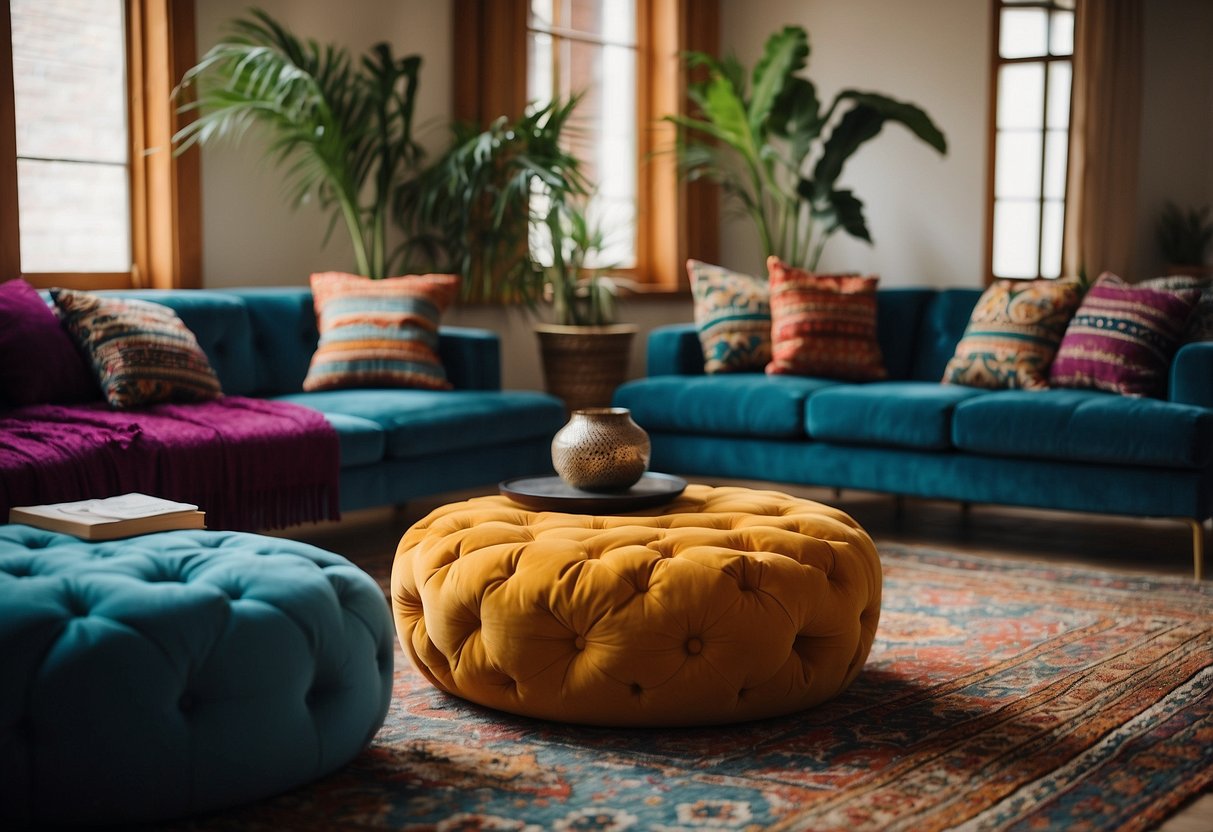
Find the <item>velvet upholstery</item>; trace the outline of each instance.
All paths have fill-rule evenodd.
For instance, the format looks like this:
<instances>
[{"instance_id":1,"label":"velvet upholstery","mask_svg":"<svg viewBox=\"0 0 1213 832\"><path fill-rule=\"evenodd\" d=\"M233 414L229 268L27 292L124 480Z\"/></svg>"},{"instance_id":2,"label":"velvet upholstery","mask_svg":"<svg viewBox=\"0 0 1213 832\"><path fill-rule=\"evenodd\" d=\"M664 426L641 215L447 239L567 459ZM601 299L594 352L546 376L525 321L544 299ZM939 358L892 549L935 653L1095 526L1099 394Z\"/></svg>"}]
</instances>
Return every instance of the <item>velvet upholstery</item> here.
<instances>
[{"instance_id":1,"label":"velvet upholstery","mask_svg":"<svg viewBox=\"0 0 1213 832\"><path fill-rule=\"evenodd\" d=\"M1004 391L959 402L953 421L953 444L960 450L994 455L1179 468L1204 468L1213 460L1213 411L1202 408L1086 390L1054 390L1043 396L1029 391Z\"/></svg>"},{"instance_id":2,"label":"velvet upholstery","mask_svg":"<svg viewBox=\"0 0 1213 832\"><path fill-rule=\"evenodd\" d=\"M717 724L780 715L811 707L842 692L858 675L869 653L880 615L881 567L873 541L849 516L836 509L776 492L692 484L674 502L656 509L613 516L524 511L504 497L484 497L440 507L409 529L399 543L392 576L393 607L400 642L419 670L437 687L483 705L543 719L612 726Z\"/></svg>"},{"instance_id":3,"label":"velvet upholstery","mask_svg":"<svg viewBox=\"0 0 1213 832\"><path fill-rule=\"evenodd\" d=\"M355 416L377 423L384 433L386 458L401 459L533 438L550 438L565 423L565 412L559 402L546 395L531 391L439 391L390 389L320 391L280 396L275 399L314 408L322 412Z\"/></svg>"},{"instance_id":4,"label":"velvet upholstery","mask_svg":"<svg viewBox=\"0 0 1213 832\"><path fill-rule=\"evenodd\" d=\"M316 779L345 765L368 744L385 717L392 692L393 628L383 593L374 580L344 558L300 542L232 532L168 532L96 544L21 525L0 526L0 654L5 658L0 697L0 829L102 823L118 828L207 812L270 796Z\"/></svg>"},{"instance_id":5,"label":"velvet upholstery","mask_svg":"<svg viewBox=\"0 0 1213 832\"><path fill-rule=\"evenodd\" d=\"M777 389L762 390L755 376L743 394L704 396L697 338L692 324L672 324L653 330L648 343L649 377L624 384L614 402L632 408L635 420L651 434L652 469L688 476L724 477L861 489L922 497L1128 515L1207 519L1213 516L1213 343L1192 343L1179 349L1171 366L1165 400L1140 400L1090 390L995 391L938 384L982 292L978 289L884 289L877 292L878 336L892 381L861 384L802 380L811 386L773 409ZM768 429L774 411L782 422L793 405L802 407L803 432L790 433Z\"/></svg>"},{"instance_id":6,"label":"velvet upholstery","mask_svg":"<svg viewBox=\"0 0 1213 832\"><path fill-rule=\"evenodd\" d=\"M817 391L836 385L839 381L795 376L769 376L753 373L734 373L692 377L660 376L634 381L624 385L616 393L614 404L631 409L635 421L647 430L677 429L692 433L792 437L804 435L804 401Z\"/></svg>"},{"instance_id":7,"label":"velvet upholstery","mask_svg":"<svg viewBox=\"0 0 1213 832\"><path fill-rule=\"evenodd\" d=\"M194 334L228 394L283 398L325 413L338 435L341 452L341 506L343 510L384 505L451 490L490 485L506 478L550 471L549 442L566 418L559 399L535 391L502 391L500 338L489 330L443 326L439 333L439 354L454 391L350 389L301 393L301 386L319 339L310 291L303 287L254 287L208 291L112 291L98 294L152 301L173 309ZM393 463L396 459L416 460L417 465Z\"/></svg>"},{"instance_id":8,"label":"velvet upholstery","mask_svg":"<svg viewBox=\"0 0 1213 832\"><path fill-rule=\"evenodd\" d=\"M876 382L865 385L842 385L823 390L809 398L807 405L807 432L810 438L821 441L893 446L934 450L951 448L952 444L952 414L957 405L982 394L979 390L927 382L901 381L897 382Z\"/></svg>"}]
</instances>

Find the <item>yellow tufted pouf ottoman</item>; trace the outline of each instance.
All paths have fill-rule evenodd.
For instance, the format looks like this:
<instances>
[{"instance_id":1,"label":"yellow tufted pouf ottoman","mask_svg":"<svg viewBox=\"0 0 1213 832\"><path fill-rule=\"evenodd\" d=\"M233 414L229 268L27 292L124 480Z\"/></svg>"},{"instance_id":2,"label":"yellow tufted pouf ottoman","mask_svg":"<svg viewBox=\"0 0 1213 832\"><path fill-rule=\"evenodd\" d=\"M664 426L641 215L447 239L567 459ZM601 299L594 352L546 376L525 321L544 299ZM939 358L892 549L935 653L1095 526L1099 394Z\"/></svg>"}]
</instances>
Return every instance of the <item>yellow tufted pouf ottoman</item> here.
<instances>
[{"instance_id":1,"label":"yellow tufted pouf ottoman","mask_svg":"<svg viewBox=\"0 0 1213 832\"><path fill-rule=\"evenodd\" d=\"M504 497L483 497L438 508L407 531L398 547L392 575L393 608L399 639L417 667L438 688L485 706L531 717L603 726L665 726L725 723L780 715L811 707L842 692L863 668L876 631L880 611L881 567L871 539L845 512L773 491L690 485L680 498L660 508L625 515L597 516L524 510Z\"/></svg>"}]
</instances>

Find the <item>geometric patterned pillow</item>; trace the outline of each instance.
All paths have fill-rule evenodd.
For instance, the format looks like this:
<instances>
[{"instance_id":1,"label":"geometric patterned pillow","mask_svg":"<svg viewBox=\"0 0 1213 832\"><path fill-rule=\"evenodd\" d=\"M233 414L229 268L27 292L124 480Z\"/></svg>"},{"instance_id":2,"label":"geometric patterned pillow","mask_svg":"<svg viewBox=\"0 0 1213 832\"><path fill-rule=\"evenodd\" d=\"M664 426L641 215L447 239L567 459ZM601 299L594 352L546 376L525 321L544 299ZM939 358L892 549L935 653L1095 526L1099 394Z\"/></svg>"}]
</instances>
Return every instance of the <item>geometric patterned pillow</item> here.
<instances>
[{"instance_id":1,"label":"geometric patterned pillow","mask_svg":"<svg viewBox=\"0 0 1213 832\"><path fill-rule=\"evenodd\" d=\"M1139 282L1137 286L1142 287L1168 289L1181 289L1194 288L1201 289L1202 293L1190 318L1183 337L1183 343L1187 343L1213 340L1213 289L1208 278L1185 275L1171 275Z\"/></svg>"},{"instance_id":2,"label":"geometric patterned pillow","mask_svg":"<svg viewBox=\"0 0 1213 832\"><path fill-rule=\"evenodd\" d=\"M1050 385L1057 387L1099 389L1131 396L1158 396L1164 393L1169 362L1184 333L1187 322L1200 295L1200 289L1179 289L1171 290L1129 285L1110 273L1104 273L1090 289L1068 327L1050 371Z\"/></svg>"},{"instance_id":3,"label":"geometric patterned pillow","mask_svg":"<svg viewBox=\"0 0 1213 832\"><path fill-rule=\"evenodd\" d=\"M453 302L458 288L459 276L446 274L415 275L376 279L336 272L314 273L310 279L320 338L302 387L306 391L359 387L403 387L443 390L451 388L438 355L439 316Z\"/></svg>"},{"instance_id":4,"label":"geometric patterned pillow","mask_svg":"<svg viewBox=\"0 0 1213 832\"><path fill-rule=\"evenodd\" d=\"M686 265L694 303L694 317L705 359L704 369L707 374L744 371L762 371L771 359L771 320L768 281L689 258Z\"/></svg>"},{"instance_id":5,"label":"geometric patterned pillow","mask_svg":"<svg viewBox=\"0 0 1213 832\"><path fill-rule=\"evenodd\" d=\"M790 374L861 381L884 379L887 375L876 333L876 276L820 275L786 265L777 256L770 256L767 262L770 279L770 302L772 318L772 360L766 367L767 374Z\"/></svg>"},{"instance_id":6,"label":"geometric patterned pillow","mask_svg":"<svg viewBox=\"0 0 1213 832\"><path fill-rule=\"evenodd\" d=\"M1009 280L997 280L988 287L977 302L964 333L944 372L943 383L994 389L1044 390L1048 388L1048 371L1071 318L1083 298L1082 282L1072 279Z\"/></svg>"},{"instance_id":7,"label":"geometric patterned pillow","mask_svg":"<svg viewBox=\"0 0 1213 832\"><path fill-rule=\"evenodd\" d=\"M172 310L162 305L141 300L110 298L68 289L51 289L51 296L63 316L64 325L89 357L105 398L112 408L125 409L163 402L191 402L215 399L222 395L219 381L193 334Z\"/></svg>"}]
</instances>

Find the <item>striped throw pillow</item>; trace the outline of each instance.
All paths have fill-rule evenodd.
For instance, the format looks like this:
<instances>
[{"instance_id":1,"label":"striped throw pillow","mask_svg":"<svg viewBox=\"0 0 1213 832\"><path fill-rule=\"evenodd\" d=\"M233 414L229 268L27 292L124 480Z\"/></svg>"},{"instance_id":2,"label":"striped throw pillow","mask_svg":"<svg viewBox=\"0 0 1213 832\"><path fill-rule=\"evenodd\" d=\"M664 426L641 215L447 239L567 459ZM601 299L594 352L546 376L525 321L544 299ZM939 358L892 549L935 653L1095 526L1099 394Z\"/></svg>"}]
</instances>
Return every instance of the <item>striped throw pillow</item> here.
<instances>
[{"instance_id":1,"label":"striped throw pillow","mask_svg":"<svg viewBox=\"0 0 1213 832\"><path fill-rule=\"evenodd\" d=\"M62 316L64 325L88 356L108 404L114 409L127 409L164 402L191 402L215 399L222 395L219 381L194 335L170 308L143 300L106 297L69 289L51 289L51 295Z\"/></svg>"},{"instance_id":2,"label":"striped throw pillow","mask_svg":"<svg viewBox=\"0 0 1213 832\"><path fill-rule=\"evenodd\" d=\"M1078 279L1004 280L996 280L983 292L972 313L964 334L944 372L943 383L994 389L1044 390L1048 388L1048 372L1070 320L1083 298L1083 286Z\"/></svg>"},{"instance_id":3,"label":"striped throw pillow","mask_svg":"<svg viewBox=\"0 0 1213 832\"><path fill-rule=\"evenodd\" d=\"M459 284L457 275L411 275L375 280L345 273L329 272L311 275L311 283L320 337L302 388L307 391L357 387L403 387L440 390L451 388L438 355L439 316L453 301Z\"/></svg>"},{"instance_id":4,"label":"striped throw pillow","mask_svg":"<svg viewBox=\"0 0 1213 832\"><path fill-rule=\"evenodd\" d=\"M772 360L766 367L767 374L791 374L861 381L885 379L887 374L876 335L876 289L878 278L874 276L816 274L786 265L775 255L768 258L772 322Z\"/></svg>"},{"instance_id":5,"label":"striped throw pillow","mask_svg":"<svg viewBox=\"0 0 1213 832\"><path fill-rule=\"evenodd\" d=\"M1056 387L1097 389L1137 397L1163 395L1170 361L1184 334L1190 316L1201 294L1198 288L1168 290L1129 285L1112 273L1104 273L1090 289L1069 324L1050 370L1050 385Z\"/></svg>"},{"instance_id":6,"label":"striped throw pillow","mask_svg":"<svg viewBox=\"0 0 1213 832\"><path fill-rule=\"evenodd\" d=\"M744 371L762 371L771 358L771 319L767 281L692 259L686 262L694 304L694 315L705 360L705 372L709 374Z\"/></svg>"}]
</instances>

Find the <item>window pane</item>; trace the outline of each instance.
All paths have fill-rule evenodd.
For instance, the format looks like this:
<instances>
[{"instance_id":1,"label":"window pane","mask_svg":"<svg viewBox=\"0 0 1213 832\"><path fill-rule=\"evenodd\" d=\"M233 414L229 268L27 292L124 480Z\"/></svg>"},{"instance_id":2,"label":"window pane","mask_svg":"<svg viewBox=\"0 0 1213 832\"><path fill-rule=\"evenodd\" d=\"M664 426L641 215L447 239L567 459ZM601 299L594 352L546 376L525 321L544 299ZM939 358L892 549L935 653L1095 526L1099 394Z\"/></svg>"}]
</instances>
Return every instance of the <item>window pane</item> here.
<instances>
[{"instance_id":1,"label":"window pane","mask_svg":"<svg viewBox=\"0 0 1213 832\"><path fill-rule=\"evenodd\" d=\"M11 0L17 152L19 156L125 163L127 157L122 0Z\"/></svg>"},{"instance_id":2,"label":"window pane","mask_svg":"<svg viewBox=\"0 0 1213 832\"><path fill-rule=\"evenodd\" d=\"M1005 9L1001 12L999 38L999 54L1005 58L1018 58L1046 55L1048 31L1048 13L1042 9Z\"/></svg>"},{"instance_id":3,"label":"window pane","mask_svg":"<svg viewBox=\"0 0 1213 832\"><path fill-rule=\"evenodd\" d=\"M529 25L534 28L550 29L553 24L554 4L553 0L531 0L530 11L531 17Z\"/></svg>"},{"instance_id":4,"label":"window pane","mask_svg":"<svg viewBox=\"0 0 1213 832\"><path fill-rule=\"evenodd\" d=\"M125 166L18 159L18 187L20 199L20 230L22 269L27 272L122 272L131 269L127 174Z\"/></svg>"},{"instance_id":5,"label":"window pane","mask_svg":"<svg viewBox=\"0 0 1213 832\"><path fill-rule=\"evenodd\" d=\"M1072 55L1073 51L1074 21L1074 14L1070 12L1055 12L1051 15L1050 38L1050 53L1054 55Z\"/></svg>"},{"instance_id":6,"label":"window pane","mask_svg":"<svg viewBox=\"0 0 1213 832\"><path fill-rule=\"evenodd\" d=\"M119 0L11 0L20 240L23 271L124 272L131 268L123 3Z\"/></svg>"},{"instance_id":7,"label":"window pane","mask_svg":"<svg viewBox=\"0 0 1213 832\"><path fill-rule=\"evenodd\" d=\"M589 210L590 218L600 223L607 249L599 256L599 263L625 268L636 265L637 142L636 102L637 62L635 48L615 45L611 21L619 8L632 10L632 21L625 28L634 35L634 3L591 4L574 2L573 7L599 6L611 12L603 17L610 44L605 46L574 39L531 32L528 53L528 98L544 104L555 89L562 97L580 93L582 97L565 137L570 150L581 159L584 173L597 191ZM535 251L551 250L538 235Z\"/></svg>"},{"instance_id":8,"label":"window pane","mask_svg":"<svg viewBox=\"0 0 1213 832\"><path fill-rule=\"evenodd\" d=\"M1048 199L1064 199L1066 191L1066 179L1068 156L1068 131L1048 131L1045 140L1044 183L1044 196Z\"/></svg>"},{"instance_id":9,"label":"window pane","mask_svg":"<svg viewBox=\"0 0 1213 832\"><path fill-rule=\"evenodd\" d=\"M1041 135L1037 132L1018 131L1014 132L1000 131L997 137L996 154L995 197L1000 198L1012 197L1019 198L1039 198L1041 186Z\"/></svg>"},{"instance_id":10,"label":"window pane","mask_svg":"<svg viewBox=\"0 0 1213 832\"><path fill-rule=\"evenodd\" d=\"M1045 69L1044 63L1003 65L999 71L997 118L996 126L1000 129L1009 128L1042 128L1043 120Z\"/></svg>"},{"instance_id":11,"label":"window pane","mask_svg":"<svg viewBox=\"0 0 1213 832\"><path fill-rule=\"evenodd\" d=\"M1060 276L1064 210L1064 203L1060 201L1049 201L1044 204L1041 250L1042 259L1041 266L1041 276L1049 278L1055 278Z\"/></svg>"},{"instance_id":12,"label":"window pane","mask_svg":"<svg viewBox=\"0 0 1213 832\"><path fill-rule=\"evenodd\" d=\"M1048 70L1048 103L1047 126L1051 128L1067 128L1069 123L1072 73L1072 66L1069 62L1058 61L1050 63Z\"/></svg>"},{"instance_id":13,"label":"window pane","mask_svg":"<svg viewBox=\"0 0 1213 832\"><path fill-rule=\"evenodd\" d=\"M1037 276L1040 203L997 200L995 204L994 221L993 262L994 273L997 277L1018 278L1033 278Z\"/></svg>"}]
</instances>

